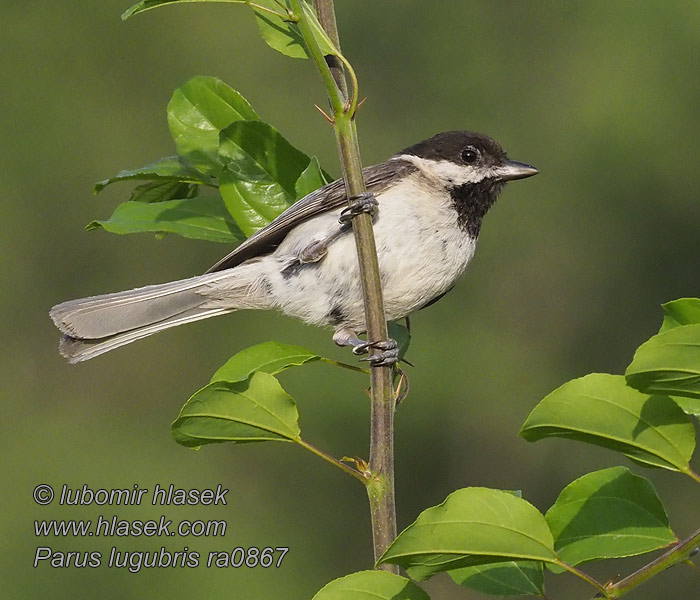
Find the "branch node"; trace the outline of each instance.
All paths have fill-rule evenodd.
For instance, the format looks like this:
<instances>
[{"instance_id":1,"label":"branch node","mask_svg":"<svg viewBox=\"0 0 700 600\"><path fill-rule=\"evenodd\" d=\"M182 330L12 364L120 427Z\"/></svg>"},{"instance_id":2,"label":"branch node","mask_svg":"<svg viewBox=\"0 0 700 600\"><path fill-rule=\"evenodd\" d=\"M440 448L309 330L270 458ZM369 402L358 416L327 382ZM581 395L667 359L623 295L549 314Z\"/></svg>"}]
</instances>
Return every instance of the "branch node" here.
<instances>
[{"instance_id":1,"label":"branch node","mask_svg":"<svg viewBox=\"0 0 700 600\"><path fill-rule=\"evenodd\" d=\"M371 477L371 473L368 462L364 459L360 457L349 457L345 456L340 459L343 462L353 463L355 466L358 472L362 474L365 478L369 479Z\"/></svg>"}]
</instances>

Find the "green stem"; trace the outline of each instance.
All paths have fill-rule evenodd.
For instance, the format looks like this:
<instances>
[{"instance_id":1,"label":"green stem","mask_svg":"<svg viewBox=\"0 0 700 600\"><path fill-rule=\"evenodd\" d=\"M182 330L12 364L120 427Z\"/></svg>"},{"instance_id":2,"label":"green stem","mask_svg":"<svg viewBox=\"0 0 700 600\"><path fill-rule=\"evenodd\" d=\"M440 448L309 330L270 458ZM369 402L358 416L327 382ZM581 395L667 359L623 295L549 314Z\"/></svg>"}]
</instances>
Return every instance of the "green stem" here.
<instances>
[{"instance_id":1,"label":"green stem","mask_svg":"<svg viewBox=\"0 0 700 600\"><path fill-rule=\"evenodd\" d=\"M375 560L381 556L396 536L396 526L394 488L394 433L393 426L394 406L391 367L371 367L371 433L369 465L372 483L367 485L373 526L373 536ZM354 120L357 96L356 77L350 64L343 58L342 62L352 81L351 99L346 97L342 71L336 65L332 71L314 35L300 0L290 0L293 13L299 17L297 23L312 59L316 64L325 85L333 111L334 127L347 194L349 198L365 191L357 134ZM352 223L358 253L359 267L364 299L367 339L371 341L387 340L388 334L382 295L380 276L371 216L365 213L356 217ZM314 0L315 9L321 19L320 24L339 53L340 47L335 20L328 17L334 10L332 0ZM382 569L398 573L397 565L382 565ZM373 355L381 350L371 349Z\"/></svg>"},{"instance_id":2,"label":"green stem","mask_svg":"<svg viewBox=\"0 0 700 600\"><path fill-rule=\"evenodd\" d=\"M343 104L345 100L343 93L336 83L334 76L313 33L312 29L307 19L301 4L301 0L290 0L291 7L297 25L304 40L311 59L313 60L317 67L327 91L331 105L336 117L343 112Z\"/></svg>"},{"instance_id":3,"label":"green stem","mask_svg":"<svg viewBox=\"0 0 700 600\"><path fill-rule=\"evenodd\" d=\"M700 528L690 536L676 545L668 551L657 558L640 569L616 583L606 586L606 593L609 598L615 599L619 598L650 579L662 571L679 562L688 558L690 554L700 543Z\"/></svg>"},{"instance_id":4,"label":"green stem","mask_svg":"<svg viewBox=\"0 0 700 600\"><path fill-rule=\"evenodd\" d=\"M321 357L321 361L331 365L361 373L368 375L370 374L370 370L350 364L323 357Z\"/></svg>"},{"instance_id":5,"label":"green stem","mask_svg":"<svg viewBox=\"0 0 700 600\"><path fill-rule=\"evenodd\" d=\"M691 469L687 474L695 481L698 483L700 483L700 476Z\"/></svg>"},{"instance_id":6,"label":"green stem","mask_svg":"<svg viewBox=\"0 0 700 600\"><path fill-rule=\"evenodd\" d=\"M314 2L314 6L319 22L326 32L334 46L340 51L340 47L337 29L337 25L333 3L323 2ZM342 95L347 98L348 94L347 83L342 66L342 61L336 56L325 57L336 84Z\"/></svg>"},{"instance_id":7,"label":"green stem","mask_svg":"<svg viewBox=\"0 0 700 600\"><path fill-rule=\"evenodd\" d=\"M361 481L363 484L367 484L367 477L357 470L331 456L300 438L297 438L292 441L328 462L334 466L339 468L349 474Z\"/></svg>"},{"instance_id":8,"label":"green stem","mask_svg":"<svg viewBox=\"0 0 700 600\"><path fill-rule=\"evenodd\" d=\"M269 13L285 20L289 15L283 13L279 13L272 9L255 3L250 0L220 0L221 2L246 5L257 10ZM121 15L121 20L126 20L132 16L163 6L167 6L171 3L159 4L152 6L144 6L143 1L137 4L132 6ZM194 2L195 0L189 0Z\"/></svg>"},{"instance_id":9,"label":"green stem","mask_svg":"<svg viewBox=\"0 0 700 600\"><path fill-rule=\"evenodd\" d=\"M262 12L266 12L282 19L287 19L288 15L284 13L279 13L274 10L269 8L252 2L247 0L242 0L241 4L242 3ZM227 0L225 1L236 3L240 3L235 0Z\"/></svg>"},{"instance_id":10,"label":"green stem","mask_svg":"<svg viewBox=\"0 0 700 600\"><path fill-rule=\"evenodd\" d=\"M604 597L609 598L608 593L604 585L585 573L574 567L560 560L556 560L554 563L587 582L598 590Z\"/></svg>"}]
</instances>

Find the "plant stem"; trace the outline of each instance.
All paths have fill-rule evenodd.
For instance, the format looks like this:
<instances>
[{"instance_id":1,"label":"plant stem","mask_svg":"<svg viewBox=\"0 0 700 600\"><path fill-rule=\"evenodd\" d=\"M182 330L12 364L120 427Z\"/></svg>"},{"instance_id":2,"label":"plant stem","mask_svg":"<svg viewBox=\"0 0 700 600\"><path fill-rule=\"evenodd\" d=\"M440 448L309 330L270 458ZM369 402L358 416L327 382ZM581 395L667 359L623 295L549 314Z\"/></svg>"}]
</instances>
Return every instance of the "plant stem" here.
<instances>
[{"instance_id":1,"label":"plant stem","mask_svg":"<svg viewBox=\"0 0 700 600\"><path fill-rule=\"evenodd\" d=\"M687 558L694 549L700 545L700 529L698 529L686 539L680 542L668 551L660 556L637 571L614 584L610 584L606 587L607 597L614 599L619 598L650 579L657 574L678 562Z\"/></svg>"},{"instance_id":2,"label":"plant stem","mask_svg":"<svg viewBox=\"0 0 700 600\"><path fill-rule=\"evenodd\" d=\"M371 433L369 466L371 474L367 486L372 522L375 561L379 558L396 536L393 451L394 437L393 424L394 406L391 367L371 367ZM349 63L336 57L327 60L314 36L299 0L291 0L292 11L300 18L297 23L311 57L316 64L325 83L333 113L334 127L348 199L365 191L357 134L354 120L357 101L356 78ZM354 218L352 223L358 254L360 276L363 291L368 341L387 340L388 334L383 304L380 276L371 216L365 213ZM339 40L335 19L333 0L312 0L321 25L339 53ZM349 72L353 86L348 93L344 70ZM381 565L381 569L398 572L396 565ZM370 353L375 354L380 350L372 349Z\"/></svg>"},{"instance_id":3,"label":"plant stem","mask_svg":"<svg viewBox=\"0 0 700 600\"><path fill-rule=\"evenodd\" d=\"M333 1L325 2L314 0L314 6L319 22L333 43L336 48L340 51L339 37L338 33ZM348 94L347 83L340 60L335 56L328 56L326 59L335 82L342 95L347 98Z\"/></svg>"},{"instance_id":4,"label":"plant stem","mask_svg":"<svg viewBox=\"0 0 700 600\"><path fill-rule=\"evenodd\" d=\"M135 15L161 6L165 6L168 4L143 5L145 3L141 2L132 6L122 13L121 18L123 21ZM274 15L281 18L287 18L286 14L277 12L271 8L254 3L250 0L224 0L227 2L235 4L243 4L255 9L261 11Z\"/></svg>"},{"instance_id":5,"label":"plant stem","mask_svg":"<svg viewBox=\"0 0 700 600\"><path fill-rule=\"evenodd\" d=\"M366 485L367 479L361 472L338 460L300 438L293 439L299 445L309 451L356 478Z\"/></svg>"},{"instance_id":6,"label":"plant stem","mask_svg":"<svg viewBox=\"0 0 700 600\"><path fill-rule=\"evenodd\" d=\"M700 483L700 476L691 469L692 470L689 470L688 474L692 479L698 483Z\"/></svg>"},{"instance_id":7,"label":"plant stem","mask_svg":"<svg viewBox=\"0 0 700 600\"><path fill-rule=\"evenodd\" d=\"M370 370L359 366L341 362L330 359L325 357L321 357L319 361L335 366L356 372L361 373L368 375L370 374Z\"/></svg>"},{"instance_id":8,"label":"plant stem","mask_svg":"<svg viewBox=\"0 0 700 600\"><path fill-rule=\"evenodd\" d=\"M553 563L563 568L582 579L597 589L604 597L609 598L608 593L605 587L599 582L590 576L576 568L562 561L558 560Z\"/></svg>"}]
</instances>

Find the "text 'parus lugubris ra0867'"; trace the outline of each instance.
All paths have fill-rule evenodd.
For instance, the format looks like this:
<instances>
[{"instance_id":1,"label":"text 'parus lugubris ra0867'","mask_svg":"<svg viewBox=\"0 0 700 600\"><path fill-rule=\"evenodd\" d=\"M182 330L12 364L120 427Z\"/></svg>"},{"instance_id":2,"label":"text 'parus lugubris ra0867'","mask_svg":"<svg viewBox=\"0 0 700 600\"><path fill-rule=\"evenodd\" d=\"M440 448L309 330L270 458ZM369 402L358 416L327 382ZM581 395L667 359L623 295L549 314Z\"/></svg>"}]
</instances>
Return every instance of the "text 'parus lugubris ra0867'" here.
<instances>
[{"instance_id":1,"label":"text 'parus lugubris ra0867'","mask_svg":"<svg viewBox=\"0 0 700 600\"><path fill-rule=\"evenodd\" d=\"M276 309L315 325L334 327L334 342L362 351L368 345L357 337L366 328L357 254L350 223L354 210L368 211L372 214L387 320L402 318L434 301L450 289L472 259L483 218L507 181L529 177L538 173L536 167L509 160L501 146L486 135L465 131L444 132L403 150L381 164L363 169L368 194L356 199L349 210L343 180L337 180L302 198L202 275L183 280L66 302L51 308L50 316L64 335L58 350L71 362L83 361L170 327L243 309ZM389 346L373 357L375 364L390 364L396 361L397 350Z\"/></svg>"}]
</instances>

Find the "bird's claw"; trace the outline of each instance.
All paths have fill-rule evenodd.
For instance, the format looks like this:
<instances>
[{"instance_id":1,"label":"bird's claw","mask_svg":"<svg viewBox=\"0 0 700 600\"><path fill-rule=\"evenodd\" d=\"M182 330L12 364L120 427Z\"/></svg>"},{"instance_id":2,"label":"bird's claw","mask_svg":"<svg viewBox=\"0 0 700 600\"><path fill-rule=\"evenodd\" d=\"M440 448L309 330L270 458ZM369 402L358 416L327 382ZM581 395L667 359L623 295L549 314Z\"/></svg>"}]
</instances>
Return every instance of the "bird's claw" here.
<instances>
[{"instance_id":1,"label":"bird's claw","mask_svg":"<svg viewBox=\"0 0 700 600\"><path fill-rule=\"evenodd\" d=\"M364 192L349 198L349 206L341 211L339 221L342 225L348 225L358 214L366 213L373 215L377 212L378 206L378 202L374 194L368 192Z\"/></svg>"},{"instance_id":2,"label":"bird's claw","mask_svg":"<svg viewBox=\"0 0 700 600\"><path fill-rule=\"evenodd\" d=\"M393 367L398 361L398 348L393 350L385 351L377 355L361 359L360 360L364 361L368 361L372 367L378 367L382 366Z\"/></svg>"},{"instance_id":3,"label":"bird's claw","mask_svg":"<svg viewBox=\"0 0 700 600\"><path fill-rule=\"evenodd\" d=\"M354 347L351 351L356 355L365 354L371 349L377 349L382 350L382 352L362 359L360 360L369 362L371 366L375 367L382 366L392 366L398 362L399 354L398 345L396 341L391 339L374 342L366 342Z\"/></svg>"}]
</instances>

